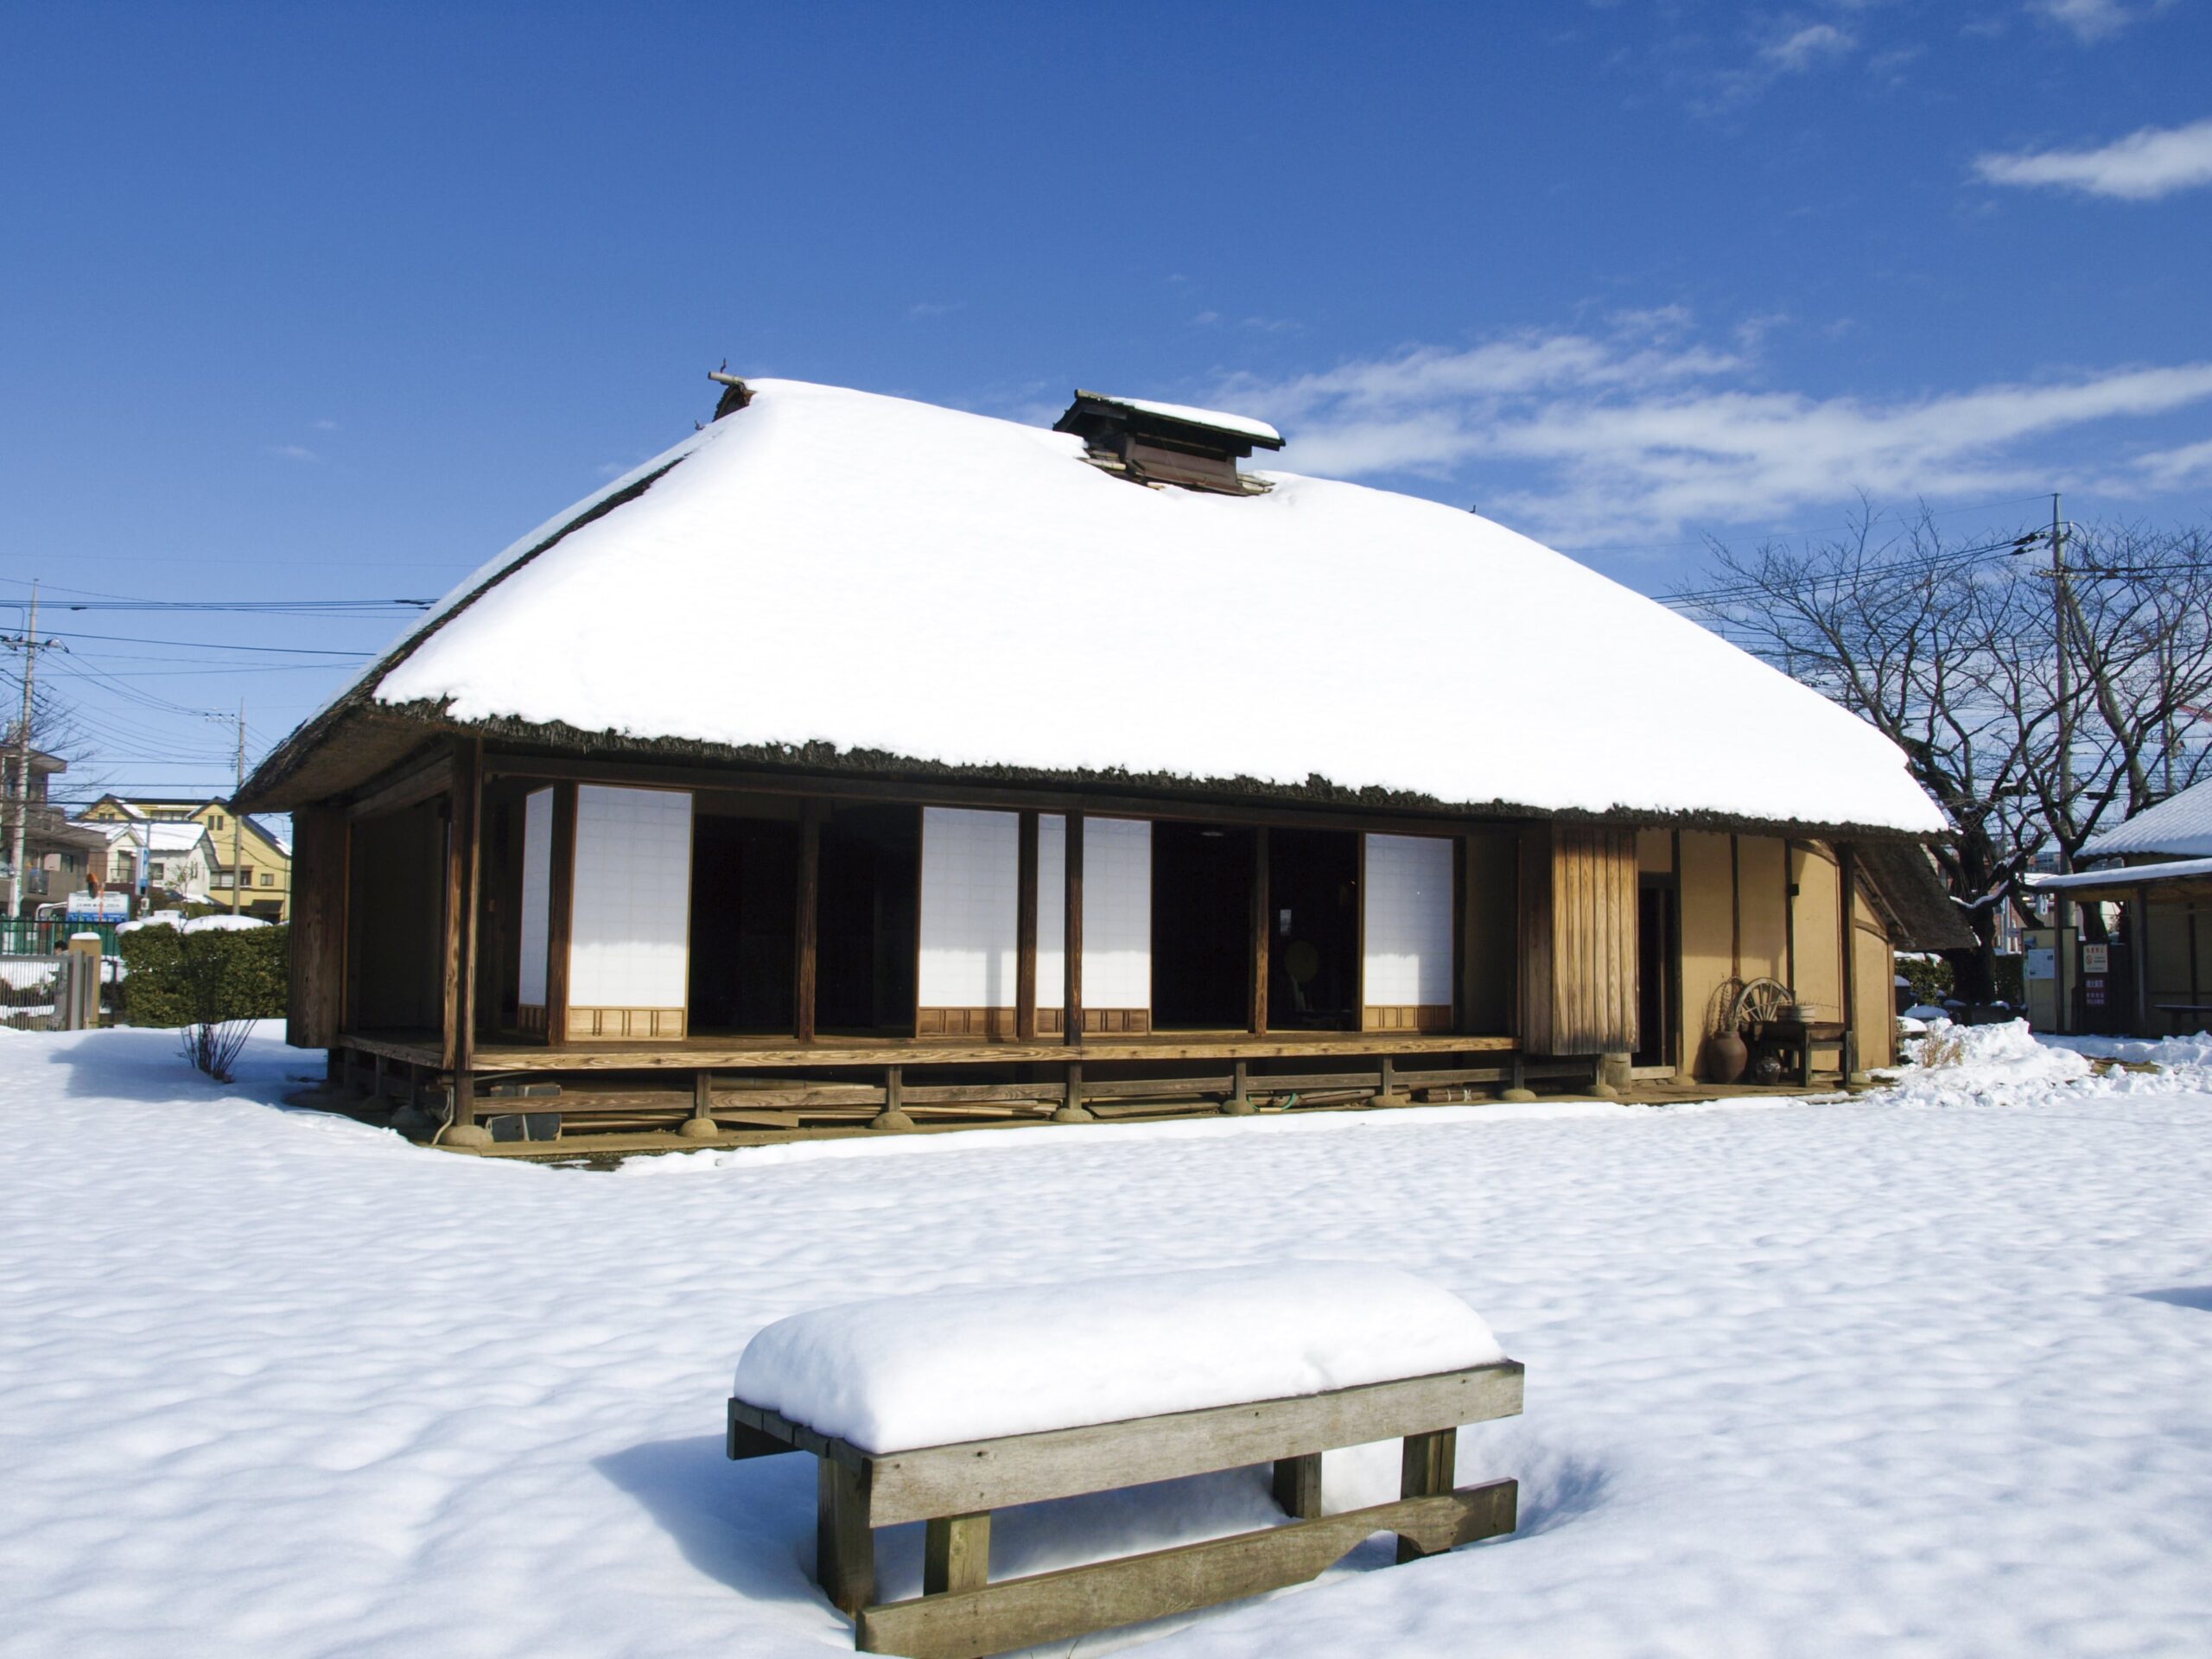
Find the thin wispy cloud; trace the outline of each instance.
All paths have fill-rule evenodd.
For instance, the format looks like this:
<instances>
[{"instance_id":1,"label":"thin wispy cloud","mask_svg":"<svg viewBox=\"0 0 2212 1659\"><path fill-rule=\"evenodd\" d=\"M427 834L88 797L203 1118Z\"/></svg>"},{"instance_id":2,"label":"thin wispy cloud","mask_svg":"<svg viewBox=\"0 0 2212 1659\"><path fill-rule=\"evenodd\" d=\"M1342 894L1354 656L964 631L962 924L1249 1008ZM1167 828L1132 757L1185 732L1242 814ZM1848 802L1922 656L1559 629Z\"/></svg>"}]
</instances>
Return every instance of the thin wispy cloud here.
<instances>
[{"instance_id":1,"label":"thin wispy cloud","mask_svg":"<svg viewBox=\"0 0 2212 1659\"><path fill-rule=\"evenodd\" d=\"M295 442L269 446L268 453L276 457L299 462L315 462L322 459L319 454L308 447Z\"/></svg>"},{"instance_id":2,"label":"thin wispy cloud","mask_svg":"<svg viewBox=\"0 0 2212 1659\"><path fill-rule=\"evenodd\" d=\"M1770 63L1787 73L1802 73L1821 63L1848 54L1857 42L1852 35L1834 24L1821 22L1800 27L1764 48L1760 54Z\"/></svg>"},{"instance_id":3,"label":"thin wispy cloud","mask_svg":"<svg viewBox=\"0 0 2212 1659\"><path fill-rule=\"evenodd\" d=\"M2152 200L2178 191L2212 184L2212 118L2175 128L2144 129L2113 143L2093 148L1982 155L1974 162L1975 171L1986 181L2005 186L2058 188L2126 200Z\"/></svg>"},{"instance_id":4,"label":"thin wispy cloud","mask_svg":"<svg viewBox=\"0 0 2212 1659\"><path fill-rule=\"evenodd\" d=\"M2212 480L2212 439L2180 447L2152 452L2137 458L2133 468L2152 488L2173 488Z\"/></svg>"},{"instance_id":5,"label":"thin wispy cloud","mask_svg":"<svg viewBox=\"0 0 2212 1659\"><path fill-rule=\"evenodd\" d=\"M2136 15L2117 0L2032 0L2029 10L2047 22L2068 32L2084 42L2094 43L2119 34L2136 20Z\"/></svg>"},{"instance_id":6,"label":"thin wispy cloud","mask_svg":"<svg viewBox=\"0 0 2212 1659\"><path fill-rule=\"evenodd\" d=\"M2074 453L2096 423L2212 404L2212 362L2120 369L2036 384L2002 384L1904 397L1819 397L1763 385L1754 357L1689 339L1678 324L1646 317L1618 321L1610 331L1520 334L1459 349L1418 347L1275 384L1241 378L1217 389L1223 405L1275 420L1293 441L1285 461L1300 471L1358 479L1408 475L1465 481L1480 477L1485 510L1562 542L1650 541L1707 526L1770 524L1866 493L1897 499L2047 488L2050 459L2036 444L2063 436ZM2159 475L2146 457L2133 464L2146 483ZM2167 468L2188 466L2190 451L2172 451Z\"/></svg>"}]
</instances>

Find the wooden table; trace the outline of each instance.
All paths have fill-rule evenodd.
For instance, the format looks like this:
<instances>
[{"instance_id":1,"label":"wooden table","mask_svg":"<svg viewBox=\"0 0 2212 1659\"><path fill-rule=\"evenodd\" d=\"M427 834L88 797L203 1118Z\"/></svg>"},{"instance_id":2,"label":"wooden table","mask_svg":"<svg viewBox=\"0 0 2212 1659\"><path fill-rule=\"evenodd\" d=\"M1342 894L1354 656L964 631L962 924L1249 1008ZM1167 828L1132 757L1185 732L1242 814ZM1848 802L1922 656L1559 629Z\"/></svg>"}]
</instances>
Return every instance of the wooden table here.
<instances>
[{"instance_id":1,"label":"wooden table","mask_svg":"<svg viewBox=\"0 0 2212 1659\"><path fill-rule=\"evenodd\" d=\"M1310 1580L1376 1531L1398 1534L1400 1562L1515 1529L1518 1483L1507 1478L1453 1489L1458 1426L1515 1414L1522 1409L1523 1366L1507 1359L1494 1364L1322 1393L887 1453L869 1452L735 1397L728 1403L728 1456L741 1459L804 1450L818 1458L817 1580L836 1605L855 1618L857 1649L925 1659L967 1659L1173 1614ZM1261 1463L1272 1462L1274 1497L1292 1520L1287 1525L993 1583L988 1570L991 1512L999 1508ZM1402 1437L1402 1497L1396 1501L1324 1516L1319 1486L1323 1451ZM926 1522L924 1594L899 1602L875 1603L874 1529L918 1520Z\"/></svg>"},{"instance_id":2,"label":"wooden table","mask_svg":"<svg viewBox=\"0 0 2212 1659\"><path fill-rule=\"evenodd\" d=\"M1782 1019L1751 1021L1745 1033L1747 1045L1755 1058L1762 1047L1788 1051L1796 1056L1798 1084L1809 1089L1812 1083L1814 1048L1831 1045L1839 1049L1839 1071L1847 1081L1857 1069L1856 1040L1844 1023Z\"/></svg>"}]
</instances>

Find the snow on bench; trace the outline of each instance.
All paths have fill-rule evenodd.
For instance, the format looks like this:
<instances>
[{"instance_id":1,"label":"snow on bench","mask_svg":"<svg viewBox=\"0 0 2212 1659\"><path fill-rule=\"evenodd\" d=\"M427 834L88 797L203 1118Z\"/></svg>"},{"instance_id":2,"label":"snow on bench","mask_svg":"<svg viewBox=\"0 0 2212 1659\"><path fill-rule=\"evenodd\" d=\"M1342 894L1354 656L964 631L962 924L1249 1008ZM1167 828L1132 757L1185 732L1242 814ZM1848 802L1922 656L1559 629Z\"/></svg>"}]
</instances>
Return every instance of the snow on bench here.
<instances>
[{"instance_id":1,"label":"snow on bench","mask_svg":"<svg viewBox=\"0 0 2212 1659\"><path fill-rule=\"evenodd\" d=\"M1477 1313L1452 1293L1395 1268L1295 1262L1245 1269L1148 1274L886 1299L798 1313L760 1331L742 1354L729 1407L728 1454L735 1459L803 1449L820 1460L817 1577L836 1604L855 1617L861 1649L923 1656L988 1654L1145 1619L1310 1580L1375 1531L1397 1532L1401 1561L1513 1530L1518 1487L1510 1479L1452 1490L1458 1427L1519 1412L1522 1375ZM997 1583L988 1581L988 1523L993 1509L1271 1461L1276 1499L1295 1524ZM1324 1517L1319 1486L1323 1451L1393 1437L1405 1440L1400 1501ZM874 1606L874 1529L917 1519L927 1522L923 1597Z\"/></svg>"}]
</instances>

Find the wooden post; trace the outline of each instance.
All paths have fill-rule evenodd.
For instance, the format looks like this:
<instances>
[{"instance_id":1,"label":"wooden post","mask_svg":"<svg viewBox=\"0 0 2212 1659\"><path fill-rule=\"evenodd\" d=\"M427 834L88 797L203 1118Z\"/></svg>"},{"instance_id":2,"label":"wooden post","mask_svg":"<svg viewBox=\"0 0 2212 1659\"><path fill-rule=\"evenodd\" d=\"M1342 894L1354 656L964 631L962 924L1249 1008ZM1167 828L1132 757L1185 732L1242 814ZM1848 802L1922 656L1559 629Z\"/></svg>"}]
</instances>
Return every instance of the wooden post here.
<instances>
[{"instance_id":1,"label":"wooden post","mask_svg":"<svg viewBox=\"0 0 2212 1659\"><path fill-rule=\"evenodd\" d=\"M1052 1122L1065 1123L1094 1122L1096 1116L1083 1105L1083 1067L1079 1062L1070 1062L1065 1068L1065 1090L1062 1105L1052 1114Z\"/></svg>"},{"instance_id":2,"label":"wooden post","mask_svg":"<svg viewBox=\"0 0 2212 1659\"><path fill-rule=\"evenodd\" d=\"M1262 824L1254 830L1254 855L1250 881L1250 995L1249 1028L1254 1035L1265 1036L1268 1030L1268 999L1271 969L1271 906L1269 830Z\"/></svg>"},{"instance_id":3,"label":"wooden post","mask_svg":"<svg viewBox=\"0 0 2212 1659\"><path fill-rule=\"evenodd\" d=\"M1405 1436L1402 1453L1402 1497L1407 1498L1441 1495L1451 1491L1455 1477L1457 1427ZM1396 1560L1401 1563L1420 1559L1428 1554L1415 1539L1400 1535Z\"/></svg>"},{"instance_id":4,"label":"wooden post","mask_svg":"<svg viewBox=\"0 0 2212 1659\"><path fill-rule=\"evenodd\" d=\"M295 809L287 1042L295 1046L334 1048L343 1024L345 905L347 885L348 823L341 810L328 806Z\"/></svg>"},{"instance_id":5,"label":"wooden post","mask_svg":"<svg viewBox=\"0 0 2212 1659\"><path fill-rule=\"evenodd\" d=\"M1027 808L1019 813L1017 930L1017 972L1015 1005L1015 1037L1018 1041L1033 1041L1037 1034L1036 1007L1037 941L1039 918L1039 812Z\"/></svg>"},{"instance_id":6,"label":"wooden post","mask_svg":"<svg viewBox=\"0 0 2212 1659\"><path fill-rule=\"evenodd\" d=\"M1233 1062L1231 1093L1221 1109L1225 1116L1252 1116L1256 1110L1249 1098L1248 1062L1241 1058Z\"/></svg>"},{"instance_id":7,"label":"wooden post","mask_svg":"<svg viewBox=\"0 0 2212 1659\"><path fill-rule=\"evenodd\" d=\"M474 1084L475 1001L483 765L480 737L457 741L454 750L447 855L444 995L442 1068L450 1077L449 1128L446 1138L455 1146L488 1143L488 1135L475 1124Z\"/></svg>"},{"instance_id":8,"label":"wooden post","mask_svg":"<svg viewBox=\"0 0 2212 1659\"><path fill-rule=\"evenodd\" d=\"M955 1516L931 1518L925 1522L924 1576L924 1594L931 1595L981 1589L988 1583L991 1513L987 1510Z\"/></svg>"},{"instance_id":9,"label":"wooden post","mask_svg":"<svg viewBox=\"0 0 2212 1659\"><path fill-rule=\"evenodd\" d=\"M1301 1520L1317 1519L1321 1514L1322 1454L1316 1452L1275 1459L1273 1465L1273 1494L1277 1505L1289 1516Z\"/></svg>"},{"instance_id":10,"label":"wooden post","mask_svg":"<svg viewBox=\"0 0 2212 1659\"><path fill-rule=\"evenodd\" d=\"M1847 843L1837 846L1840 919L1841 1019L1846 1034L1839 1062L1842 1083L1850 1084L1857 1069L1859 1024L1857 979L1857 928L1855 914L1857 893L1857 861L1855 849ZM1805 1075L1808 1085L1811 1068L1811 1043L1806 1045Z\"/></svg>"},{"instance_id":11,"label":"wooden post","mask_svg":"<svg viewBox=\"0 0 2212 1659\"><path fill-rule=\"evenodd\" d=\"M2147 888L2139 884L2133 891L2133 908L2129 918L2130 950L2135 983L2136 1020L2137 1033L2145 1039L2153 1035L2149 1022L2147 929L2150 906Z\"/></svg>"},{"instance_id":12,"label":"wooden post","mask_svg":"<svg viewBox=\"0 0 2212 1659\"><path fill-rule=\"evenodd\" d=\"M1064 1041L1070 1046L1080 1045L1084 1033L1083 973L1084 818L1080 811L1071 810L1065 815L1064 960Z\"/></svg>"},{"instance_id":13,"label":"wooden post","mask_svg":"<svg viewBox=\"0 0 2212 1659\"><path fill-rule=\"evenodd\" d=\"M570 781L555 785L549 877L547 991L547 1030L549 1045L560 1047L568 1041L572 944L577 808L577 785Z\"/></svg>"},{"instance_id":14,"label":"wooden post","mask_svg":"<svg viewBox=\"0 0 2212 1659\"><path fill-rule=\"evenodd\" d=\"M821 806L818 798L810 798L802 802L796 895L794 970L794 1035L800 1043L815 1041L817 1024L817 979L818 949L819 849Z\"/></svg>"},{"instance_id":15,"label":"wooden post","mask_svg":"<svg viewBox=\"0 0 2212 1659\"><path fill-rule=\"evenodd\" d=\"M875 1590L874 1536L867 1521L868 1493L861 1476L829 1456L818 1458L817 1493L817 1580L835 1606L854 1617L874 1600Z\"/></svg>"},{"instance_id":16,"label":"wooden post","mask_svg":"<svg viewBox=\"0 0 2212 1659\"><path fill-rule=\"evenodd\" d=\"M882 1131L904 1131L914 1128L915 1125L910 1116L903 1111L903 1068L896 1065L886 1068L883 1109L867 1123L869 1129Z\"/></svg>"}]
</instances>

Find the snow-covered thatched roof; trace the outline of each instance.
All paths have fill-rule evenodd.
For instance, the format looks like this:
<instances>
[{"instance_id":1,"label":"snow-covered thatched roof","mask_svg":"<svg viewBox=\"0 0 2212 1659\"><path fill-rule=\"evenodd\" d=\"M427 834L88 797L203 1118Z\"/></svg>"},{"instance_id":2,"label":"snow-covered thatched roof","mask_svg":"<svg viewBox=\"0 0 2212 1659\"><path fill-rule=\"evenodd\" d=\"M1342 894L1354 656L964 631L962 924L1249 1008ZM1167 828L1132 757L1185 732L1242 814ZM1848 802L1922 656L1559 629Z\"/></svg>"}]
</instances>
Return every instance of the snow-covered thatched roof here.
<instances>
[{"instance_id":1,"label":"snow-covered thatched roof","mask_svg":"<svg viewBox=\"0 0 2212 1659\"><path fill-rule=\"evenodd\" d=\"M2159 855L2187 858L2212 856L2212 779L2181 791L2093 838L2082 849L2081 858L2093 859L2143 855Z\"/></svg>"},{"instance_id":2,"label":"snow-covered thatched roof","mask_svg":"<svg viewBox=\"0 0 2212 1659\"><path fill-rule=\"evenodd\" d=\"M1088 464L1078 437L889 397L791 381L753 381L749 402L525 537L469 580L353 690L270 758L241 798L257 807L291 804L285 780L340 713L385 711L679 742L738 753L854 752L1000 775L1112 776L1376 792L1454 807L1605 811L1936 832L1942 822L1891 743L1854 716L1663 607L1485 518L1400 493L1267 471L1268 493L1241 496L1141 486Z\"/></svg>"}]
</instances>

